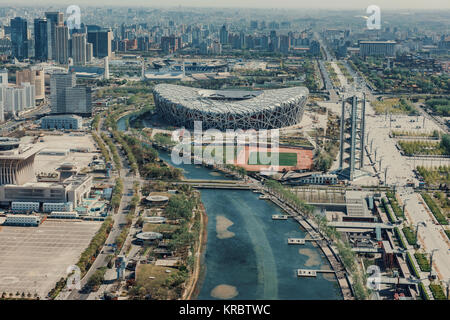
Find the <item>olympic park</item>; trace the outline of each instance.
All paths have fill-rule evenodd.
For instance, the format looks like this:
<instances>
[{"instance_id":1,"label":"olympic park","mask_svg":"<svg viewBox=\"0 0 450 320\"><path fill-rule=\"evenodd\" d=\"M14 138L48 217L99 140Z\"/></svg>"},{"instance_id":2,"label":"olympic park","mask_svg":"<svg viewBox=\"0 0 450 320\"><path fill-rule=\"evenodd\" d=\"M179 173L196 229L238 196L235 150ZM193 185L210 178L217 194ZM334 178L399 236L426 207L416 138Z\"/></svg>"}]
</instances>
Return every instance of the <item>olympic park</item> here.
<instances>
[{"instance_id":1,"label":"olympic park","mask_svg":"<svg viewBox=\"0 0 450 320\"><path fill-rule=\"evenodd\" d=\"M211 90L171 84L159 84L154 87L154 98L156 111L161 118L171 125L193 130L195 121L200 121L203 129L216 129L221 131L242 129L267 130L293 126L301 122L309 92L306 87L295 87L266 90ZM291 160L279 166L280 170L308 169L312 164L312 150L283 148L280 152L280 157ZM265 166L258 163L250 165L248 161L251 152L258 152L247 147L243 150L246 161L245 169L250 170L259 170ZM282 153L290 154L285 157Z\"/></svg>"}]
</instances>

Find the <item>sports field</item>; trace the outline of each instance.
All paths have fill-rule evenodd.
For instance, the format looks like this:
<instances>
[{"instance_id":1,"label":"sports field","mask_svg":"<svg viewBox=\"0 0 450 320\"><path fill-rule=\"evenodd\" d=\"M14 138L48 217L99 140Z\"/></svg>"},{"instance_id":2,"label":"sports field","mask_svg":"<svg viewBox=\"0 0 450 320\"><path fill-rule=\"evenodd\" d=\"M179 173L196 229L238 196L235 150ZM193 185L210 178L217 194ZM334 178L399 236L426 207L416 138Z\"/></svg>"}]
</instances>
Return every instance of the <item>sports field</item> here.
<instances>
[{"instance_id":1,"label":"sports field","mask_svg":"<svg viewBox=\"0 0 450 320\"><path fill-rule=\"evenodd\" d=\"M274 153L274 155L270 152L262 152L264 153L258 152L251 152L247 164L254 165L265 165L270 164L268 165L272 164L266 162L271 161L273 155L275 158L275 160L278 155L279 166L296 166L297 164L297 153L289 153L285 152L279 153Z\"/></svg>"}]
</instances>

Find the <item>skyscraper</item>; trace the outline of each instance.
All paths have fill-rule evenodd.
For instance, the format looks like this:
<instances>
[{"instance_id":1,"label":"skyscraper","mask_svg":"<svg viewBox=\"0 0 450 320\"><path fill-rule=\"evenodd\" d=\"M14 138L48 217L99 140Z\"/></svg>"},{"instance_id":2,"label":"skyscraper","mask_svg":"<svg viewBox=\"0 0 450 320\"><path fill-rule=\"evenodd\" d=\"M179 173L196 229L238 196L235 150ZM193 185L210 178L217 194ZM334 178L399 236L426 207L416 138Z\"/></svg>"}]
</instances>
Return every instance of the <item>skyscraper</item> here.
<instances>
[{"instance_id":1,"label":"skyscraper","mask_svg":"<svg viewBox=\"0 0 450 320\"><path fill-rule=\"evenodd\" d=\"M64 25L63 24L63 13L61 12L45 12L45 15L50 24L51 32L51 39L50 39L52 51L51 49L51 59L56 60L56 26Z\"/></svg>"},{"instance_id":2,"label":"skyscraper","mask_svg":"<svg viewBox=\"0 0 450 320\"><path fill-rule=\"evenodd\" d=\"M87 60L86 55L87 48L86 41L86 34L76 33L72 35L72 51L71 53L73 60L74 65L85 65Z\"/></svg>"},{"instance_id":3,"label":"skyscraper","mask_svg":"<svg viewBox=\"0 0 450 320\"><path fill-rule=\"evenodd\" d=\"M58 63L63 64L67 64L68 62L68 35L69 35L68 31L68 27L63 25L59 25L61 26L56 26L55 30L56 52L55 59Z\"/></svg>"},{"instance_id":4,"label":"skyscraper","mask_svg":"<svg viewBox=\"0 0 450 320\"><path fill-rule=\"evenodd\" d=\"M34 27L35 49L35 58L41 61L46 61L52 58L51 32L51 24L47 19L43 18L39 18L34 20Z\"/></svg>"},{"instance_id":5,"label":"skyscraper","mask_svg":"<svg viewBox=\"0 0 450 320\"><path fill-rule=\"evenodd\" d=\"M108 29L101 29L103 30L92 31L88 31L88 36L87 41L93 45L93 56L97 58L103 58L106 56L111 57L111 47L112 35L112 31Z\"/></svg>"},{"instance_id":6,"label":"skyscraper","mask_svg":"<svg viewBox=\"0 0 450 320\"><path fill-rule=\"evenodd\" d=\"M219 32L220 43L223 45L228 43L228 32L225 25L223 25Z\"/></svg>"},{"instance_id":7,"label":"skyscraper","mask_svg":"<svg viewBox=\"0 0 450 320\"><path fill-rule=\"evenodd\" d=\"M28 58L28 45L27 22L24 18L17 17L13 19L12 18L10 23L11 25L11 32L12 54L13 56L20 60Z\"/></svg>"}]
</instances>

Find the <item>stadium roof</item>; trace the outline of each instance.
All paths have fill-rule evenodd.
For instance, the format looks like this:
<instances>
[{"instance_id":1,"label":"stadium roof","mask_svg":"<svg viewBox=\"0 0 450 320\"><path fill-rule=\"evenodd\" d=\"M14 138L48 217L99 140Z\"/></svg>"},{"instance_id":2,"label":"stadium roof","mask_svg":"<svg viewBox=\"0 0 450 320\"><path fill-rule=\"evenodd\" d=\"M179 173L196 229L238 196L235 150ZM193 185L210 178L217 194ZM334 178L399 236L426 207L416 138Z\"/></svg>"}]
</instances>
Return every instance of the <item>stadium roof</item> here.
<instances>
[{"instance_id":1,"label":"stadium roof","mask_svg":"<svg viewBox=\"0 0 450 320\"><path fill-rule=\"evenodd\" d=\"M236 90L208 90L197 88L167 84L159 84L154 87L154 92L162 98L174 104L182 106L186 108L203 112L243 114L258 112L266 109L270 110L275 109L283 103L295 102L308 95L309 91L306 87L296 87L258 91Z\"/></svg>"}]
</instances>

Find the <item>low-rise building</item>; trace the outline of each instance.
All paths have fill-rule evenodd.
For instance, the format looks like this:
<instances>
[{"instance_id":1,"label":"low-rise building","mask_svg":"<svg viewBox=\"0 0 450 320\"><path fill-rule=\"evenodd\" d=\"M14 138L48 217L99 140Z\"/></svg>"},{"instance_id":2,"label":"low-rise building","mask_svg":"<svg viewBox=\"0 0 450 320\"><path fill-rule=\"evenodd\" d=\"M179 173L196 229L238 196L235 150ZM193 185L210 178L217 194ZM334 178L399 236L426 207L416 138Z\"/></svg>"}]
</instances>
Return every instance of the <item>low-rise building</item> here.
<instances>
[{"instance_id":1,"label":"low-rise building","mask_svg":"<svg viewBox=\"0 0 450 320\"><path fill-rule=\"evenodd\" d=\"M71 202L62 202L60 203L43 203L43 212L69 212L73 211L73 203Z\"/></svg>"},{"instance_id":2,"label":"low-rise building","mask_svg":"<svg viewBox=\"0 0 450 320\"><path fill-rule=\"evenodd\" d=\"M11 210L14 212L29 212L33 211L38 212L39 210L40 205L39 202L12 202L11 205Z\"/></svg>"},{"instance_id":3,"label":"low-rise building","mask_svg":"<svg viewBox=\"0 0 450 320\"><path fill-rule=\"evenodd\" d=\"M66 211L54 211L50 213L49 218L66 219L78 219L79 217L78 213L74 211L64 212Z\"/></svg>"},{"instance_id":4,"label":"low-rise building","mask_svg":"<svg viewBox=\"0 0 450 320\"><path fill-rule=\"evenodd\" d=\"M80 130L82 127L82 117L75 115L54 115L52 116L46 116L41 119L41 128L44 129L50 129L48 130L55 129L76 130Z\"/></svg>"},{"instance_id":5,"label":"low-rise building","mask_svg":"<svg viewBox=\"0 0 450 320\"><path fill-rule=\"evenodd\" d=\"M37 215L26 215L15 214L11 215L7 215L4 225L13 226L39 226L39 225L41 221L41 217Z\"/></svg>"}]
</instances>

